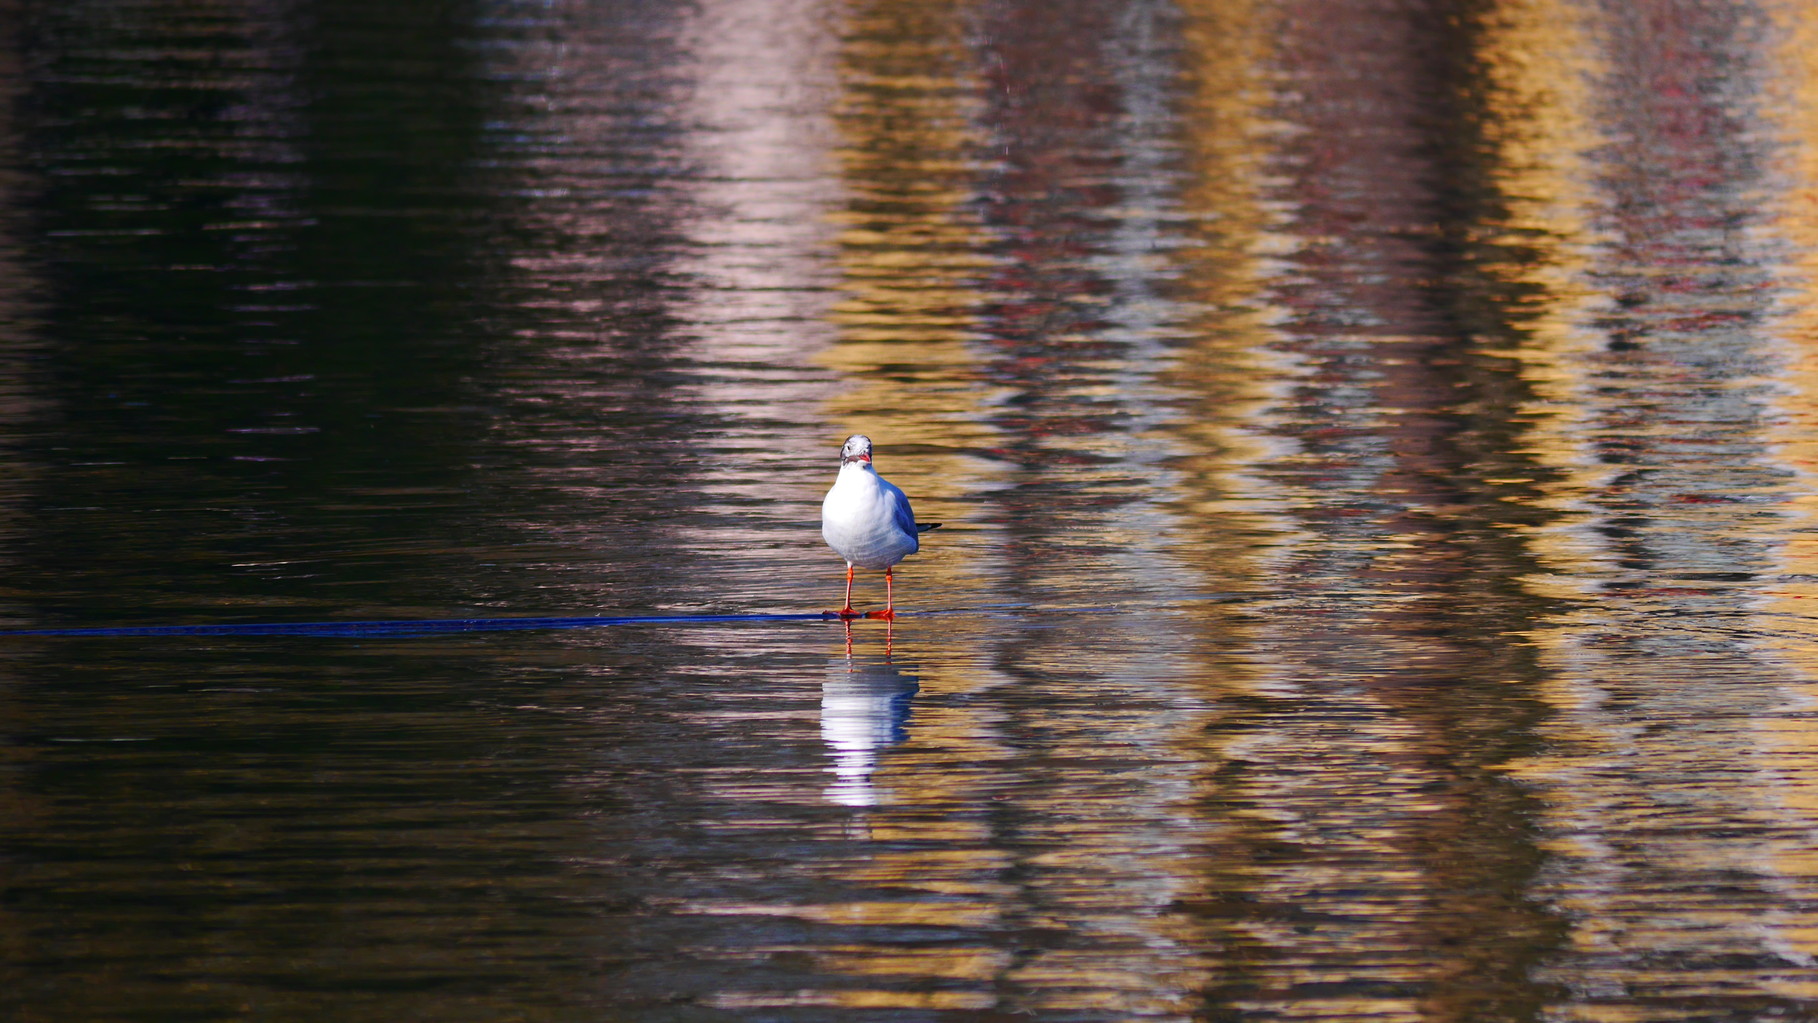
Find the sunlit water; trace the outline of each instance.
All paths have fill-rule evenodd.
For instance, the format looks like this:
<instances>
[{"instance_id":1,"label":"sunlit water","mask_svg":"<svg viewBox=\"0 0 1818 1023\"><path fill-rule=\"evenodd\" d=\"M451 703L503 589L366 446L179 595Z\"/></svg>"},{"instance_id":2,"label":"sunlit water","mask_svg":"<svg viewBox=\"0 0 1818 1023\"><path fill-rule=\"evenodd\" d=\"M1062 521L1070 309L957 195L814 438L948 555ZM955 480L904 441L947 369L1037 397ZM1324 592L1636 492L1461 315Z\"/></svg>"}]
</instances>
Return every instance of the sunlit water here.
<instances>
[{"instance_id":1,"label":"sunlit water","mask_svg":"<svg viewBox=\"0 0 1818 1023\"><path fill-rule=\"evenodd\" d=\"M702 0L695 2L40 0L0 10L0 617L5 628L558 615L786 614L838 606L844 566L819 542L817 512L844 434L862 430L936 532L898 574L898 622L767 620L435 636L0 637L0 1015L17 1020L999 1020L1744 1021L1818 1017L1818 12L1798 3L1336 0Z\"/></svg>"}]
</instances>

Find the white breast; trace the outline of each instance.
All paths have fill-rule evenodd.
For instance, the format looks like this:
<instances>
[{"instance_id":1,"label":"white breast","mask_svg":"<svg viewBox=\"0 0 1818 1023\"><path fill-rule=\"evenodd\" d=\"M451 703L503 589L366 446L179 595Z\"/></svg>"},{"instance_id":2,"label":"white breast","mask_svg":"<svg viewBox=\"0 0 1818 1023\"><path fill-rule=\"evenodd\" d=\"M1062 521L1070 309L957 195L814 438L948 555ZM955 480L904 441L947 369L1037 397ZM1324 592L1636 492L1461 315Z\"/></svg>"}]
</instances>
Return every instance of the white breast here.
<instances>
[{"instance_id":1,"label":"white breast","mask_svg":"<svg viewBox=\"0 0 1818 1023\"><path fill-rule=\"evenodd\" d=\"M907 499L899 489L880 477L864 463L853 463L842 467L838 480L823 501L823 535L827 543L846 560L857 566L870 569L884 569L920 549Z\"/></svg>"}]
</instances>

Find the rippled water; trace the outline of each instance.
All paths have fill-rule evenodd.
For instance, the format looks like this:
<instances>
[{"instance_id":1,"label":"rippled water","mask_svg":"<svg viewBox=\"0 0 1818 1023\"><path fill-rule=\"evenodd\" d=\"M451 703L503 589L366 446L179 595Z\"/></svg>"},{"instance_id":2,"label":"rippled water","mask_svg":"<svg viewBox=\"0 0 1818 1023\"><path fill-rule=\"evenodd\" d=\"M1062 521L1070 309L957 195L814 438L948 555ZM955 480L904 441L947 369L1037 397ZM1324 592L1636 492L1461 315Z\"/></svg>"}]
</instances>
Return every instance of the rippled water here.
<instances>
[{"instance_id":1,"label":"rippled water","mask_svg":"<svg viewBox=\"0 0 1818 1023\"><path fill-rule=\"evenodd\" d=\"M1117 0L545 0L28 0L0 7L0 623L5 629L601 614L679 619L586 629L421 636L0 636L0 1009L18 1020L963 1020L1753 1021L1818 1017L1818 9L1778 0ZM899 621L680 620L836 607L844 577L816 522L844 434L862 430L936 532L898 574Z\"/></svg>"}]
</instances>

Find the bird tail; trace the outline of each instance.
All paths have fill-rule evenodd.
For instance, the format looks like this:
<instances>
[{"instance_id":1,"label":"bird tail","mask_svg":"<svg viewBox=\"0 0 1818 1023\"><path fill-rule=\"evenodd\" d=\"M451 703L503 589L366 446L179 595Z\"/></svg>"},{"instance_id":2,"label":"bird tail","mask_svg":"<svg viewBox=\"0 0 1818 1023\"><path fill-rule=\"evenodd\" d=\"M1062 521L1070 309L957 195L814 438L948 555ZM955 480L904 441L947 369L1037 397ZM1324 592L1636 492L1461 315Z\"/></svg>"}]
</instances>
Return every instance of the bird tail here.
<instances>
[{"instance_id":1,"label":"bird tail","mask_svg":"<svg viewBox=\"0 0 1818 1023\"><path fill-rule=\"evenodd\" d=\"M944 523L916 523L916 530L918 534L923 533L937 529L941 527Z\"/></svg>"}]
</instances>

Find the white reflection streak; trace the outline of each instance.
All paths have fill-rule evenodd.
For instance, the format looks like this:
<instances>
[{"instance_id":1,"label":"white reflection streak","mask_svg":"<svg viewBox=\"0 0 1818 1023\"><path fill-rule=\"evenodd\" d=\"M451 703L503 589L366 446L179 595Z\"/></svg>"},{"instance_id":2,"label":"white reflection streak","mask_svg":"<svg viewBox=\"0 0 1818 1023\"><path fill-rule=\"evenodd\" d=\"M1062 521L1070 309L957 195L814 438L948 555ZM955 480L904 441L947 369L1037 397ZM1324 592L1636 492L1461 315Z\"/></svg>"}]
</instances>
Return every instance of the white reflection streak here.
<instances>
[{"instance_id":1,"label":"white reflection streak","mask_svg":"<svg viewBox=\"0 0 1818 1023\"><path fill-rule=\"evenodd\" d=\"M834 389L825 373L807 371L814 350L832 344L835 330L826 315L838 276L831 211L842 204L827 97L835 90L836 41L827 27L832 16L823 0L709 0L685 37L695 75L683 120L692 127L684 142L694 171L689 182L691 206L701 214L683 228L691 240L675 268L692 285L675 308L689 337L686 349L701 372L691 389L703 405L736 417L798 424L803 440L820 439L819 425L798 410L818 407Z\"/></svg>"},{"instance_id":2,"label":"white reflection streak","mask_svg":"<svg viewBox=\"0 0 1818 1023\"><path fill-rule=\"evenodd\" d=\"M798 527L815 516L813 482L823 480L829 433L812 410L822 407L836 387L815 356L835 341L828 313L838 276L831 211L842 204L828 98L836 88L837 40L830 29L835 17L824 0L706 0L682 36L691 78L680 120L690 128L681 141L691 172L684 184L693 218L678 226L689 242L679 248L673 270L686 287L672 308L680 323L677 351L690 378L678 387L678 398L706 410L725 424L715 440L719 463L738 471L703 473L686 484L702 494L704 506L736 505L701 538L704 551L765 551L762 559L741 556L724 570L739 574L738 593L749 600L767 586L792 607L801 599L799 580L826 577L826 554ZM778 557L801 565L778 578Z\"/></svg>"},{"instance_id":3,"label":"white reflection streak","mask_svg":"<svg viewBox=\"0 0 1818 1023\"><path fill-rule=\"evenodd\" d=\"M892 664L886 654L883 658L867 657L836 659L829 664L822 689L820 734L834 763L828 769L837 780L824 791L829 802L850 807L871 807L881 802L872 779L883 749L907 740L912 701L919 689L919 680Z\"/></svg>"}]
</instances>

